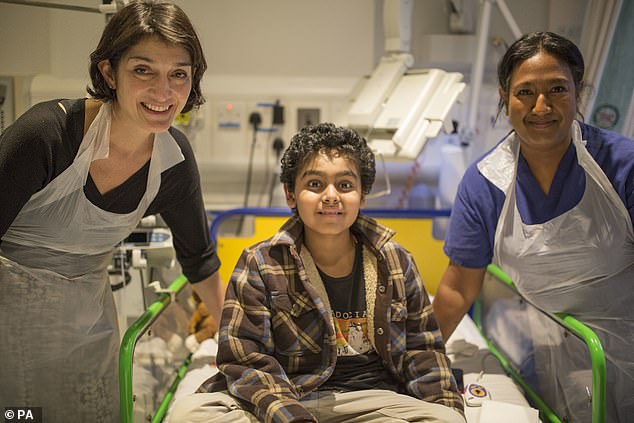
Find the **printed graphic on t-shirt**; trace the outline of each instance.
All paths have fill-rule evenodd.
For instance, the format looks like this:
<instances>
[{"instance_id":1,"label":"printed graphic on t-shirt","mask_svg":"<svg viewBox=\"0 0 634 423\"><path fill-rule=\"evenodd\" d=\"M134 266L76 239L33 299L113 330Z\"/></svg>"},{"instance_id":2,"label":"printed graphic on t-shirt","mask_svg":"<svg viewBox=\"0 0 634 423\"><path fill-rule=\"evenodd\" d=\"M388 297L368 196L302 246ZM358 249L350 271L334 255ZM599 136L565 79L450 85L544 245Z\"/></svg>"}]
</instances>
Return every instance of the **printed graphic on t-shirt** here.
<instances>
[{"instance_id":1,"label":"printed graphic on t-shirt","mask_svg":"<svg viewBox=\"0 0 634 423\"><path fill-rule=\"evenodd\" d=\"M337 356L352 356L366 353L373 349L368 337L367 320L367 311L363 310L364 311L344 312L333 311L337 340Z\"/></svg>"}]
</instances>

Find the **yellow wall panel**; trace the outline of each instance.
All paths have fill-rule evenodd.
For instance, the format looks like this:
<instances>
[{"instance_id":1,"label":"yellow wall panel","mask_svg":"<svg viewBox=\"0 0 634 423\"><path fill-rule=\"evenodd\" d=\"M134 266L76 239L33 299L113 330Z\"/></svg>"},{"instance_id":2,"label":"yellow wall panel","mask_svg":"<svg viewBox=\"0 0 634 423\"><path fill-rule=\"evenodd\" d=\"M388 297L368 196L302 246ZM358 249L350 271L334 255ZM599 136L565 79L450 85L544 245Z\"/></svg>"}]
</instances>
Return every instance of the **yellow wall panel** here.
<instances>
[{"instance_id":1,"label":"yellow wall panel","mask_svg":"<svg viewBox=\"0 0 634 423\"><path fill-rule=\"evenodd\" d=\"M412 253L428 293L435 294L441 276L449 261L442 250L443 241L434 239L432 235L432 219L396 218L379 218L378 221L396 231L394 239ZM254 224L254 234L250 237L239 237L219 236L217 243L218 253L223 265L220 270L223 281L228 282L234 267L243 249L269 237L276 233L281 226L287 219L286 217L256 217Z\"/></svg>"}]
</instances>

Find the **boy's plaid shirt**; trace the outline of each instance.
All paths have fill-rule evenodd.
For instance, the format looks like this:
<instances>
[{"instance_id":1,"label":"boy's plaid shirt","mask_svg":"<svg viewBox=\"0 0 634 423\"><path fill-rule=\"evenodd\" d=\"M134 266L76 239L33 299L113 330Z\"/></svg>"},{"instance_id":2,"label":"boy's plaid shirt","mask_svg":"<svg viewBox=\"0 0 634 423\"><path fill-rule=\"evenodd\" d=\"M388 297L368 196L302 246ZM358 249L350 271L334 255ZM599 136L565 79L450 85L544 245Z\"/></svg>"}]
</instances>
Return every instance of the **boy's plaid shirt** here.
<instances>
[{"instance_id":1,"label":"boy's plaid shirt","mask_svg":"<svg viewBox=\"0 0 634 423\"><path fill-rule=\"evenodd\" d=\"M289 219L273 237L244 250L231 276L226 295L220 329L220 340L217 362L220 372L202 385L198 392L212 392L228 389L230 394L241 400L244 406L264 422L314 421L314 417L300 403L300 398L323 384L333 372L336 360L335 334L329 320L331 312L307 276L305 265L300 257L303 235L303 224L297 216ZM373 283L374 309L367 312L373 323L375 348L386 367L401 384L402 392L417 398L447 406L463 412L463 400L457 390L430 302L411 254L390 239L395 233L367 216L360 215L351 229L355 235L374 256L377 270ZM369 278L365 275L367 291Z\"/></svg>"}]
</instances>

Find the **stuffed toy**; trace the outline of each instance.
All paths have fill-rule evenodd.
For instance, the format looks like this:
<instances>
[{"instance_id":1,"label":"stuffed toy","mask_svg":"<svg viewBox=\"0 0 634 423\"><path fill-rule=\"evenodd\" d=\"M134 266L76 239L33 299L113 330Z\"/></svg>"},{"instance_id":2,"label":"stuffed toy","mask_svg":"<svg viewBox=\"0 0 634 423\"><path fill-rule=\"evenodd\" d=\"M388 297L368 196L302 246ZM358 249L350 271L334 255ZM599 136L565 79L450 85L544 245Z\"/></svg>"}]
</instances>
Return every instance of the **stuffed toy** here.
<instances>
[{"instance_id":1,"label":"stuffed toy","mask_svg":"<svg viewBox=\"0 0 634 423\"><path fill-rule=\"evenodd\" d=\"M193 295L195 303L197 304L189 323L188 328L188 333L190 334L185 341L185 345L191 352L195 352L199 348L201 343L206 339L214 337L218 330L218 325L208 311L205 305L195 293Z\"/></svg>"}]
</instances>

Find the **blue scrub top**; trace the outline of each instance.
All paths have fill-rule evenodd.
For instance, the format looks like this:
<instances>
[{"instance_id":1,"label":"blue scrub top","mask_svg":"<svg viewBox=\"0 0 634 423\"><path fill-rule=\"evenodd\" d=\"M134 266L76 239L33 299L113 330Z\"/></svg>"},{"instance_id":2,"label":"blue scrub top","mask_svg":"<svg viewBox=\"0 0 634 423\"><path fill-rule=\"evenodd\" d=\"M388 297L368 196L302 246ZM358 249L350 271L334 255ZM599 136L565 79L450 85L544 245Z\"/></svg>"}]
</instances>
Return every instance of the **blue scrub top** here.
<instances>
[{"instance_id":1,"label":"blue scrub top","mask_svg":"<svg viewBox=\"0 0 634 423\"><path fill-rule=\"evenodd\" d=\"M468 168L460 183L453 208L444 247L444 251L451 260L461 266L472 268L483 268L492 262L495 232L505 197L504 193L484 177L477 168L478 162L491 153L492 149ZM585 188L585 171L578 165L576 150L571 144L562 159L555 175L549 194L544 194L532 174L524 157L520 152L516 180L517 206L523 222L528 225L544 223L568 211L577 205L583 196ZM588 151L606 175L626 207L634 225L634 141L620 134L580 123L583 139L587 141L586 147Z\"/></svg>"}]
</instances>

